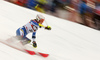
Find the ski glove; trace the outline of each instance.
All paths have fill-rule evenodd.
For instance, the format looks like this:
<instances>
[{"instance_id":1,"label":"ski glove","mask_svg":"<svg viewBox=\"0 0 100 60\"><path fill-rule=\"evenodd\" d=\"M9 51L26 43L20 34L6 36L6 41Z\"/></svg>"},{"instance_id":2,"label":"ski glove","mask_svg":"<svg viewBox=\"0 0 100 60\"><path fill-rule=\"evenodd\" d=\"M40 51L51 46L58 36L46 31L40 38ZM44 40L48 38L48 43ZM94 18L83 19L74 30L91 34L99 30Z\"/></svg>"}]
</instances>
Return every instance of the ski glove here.
<instances>
[{"instance_id":1,"label":"ski glove","mask_svg":"<svg viewBox=\"0 0 100 60\"><path fill-rule=\"evenodd\" d=\"M52 29L50 28L52 27L48 26L46 27L45 28L45 29L50 30Z\"/></svg>"},{"instance_id":2,"label":"ski glove","mask_svg":"<svg viewBox=\"0 0 100 60\"><path fill-rule=\"evenodd\" d=\"M33 47L36 48L37 48L37 44L34 40L32 43L33 43Z\"/></svg>"}]
</instances>

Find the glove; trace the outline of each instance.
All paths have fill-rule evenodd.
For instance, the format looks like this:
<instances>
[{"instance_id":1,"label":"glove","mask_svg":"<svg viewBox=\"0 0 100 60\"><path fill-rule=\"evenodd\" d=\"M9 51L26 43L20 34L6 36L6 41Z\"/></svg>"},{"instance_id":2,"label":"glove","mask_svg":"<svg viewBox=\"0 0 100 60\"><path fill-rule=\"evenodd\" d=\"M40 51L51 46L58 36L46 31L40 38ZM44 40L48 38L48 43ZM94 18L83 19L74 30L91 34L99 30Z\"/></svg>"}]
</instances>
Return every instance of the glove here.
<instances>
[{"instance_id":1,"label":"glove","mask_svg":"<svg viewBox=\"0 0 100 60\"><path fill-rule=\"evenodd\" d=\"M36 48L37 48L37 44L34 40L32 43L33 43L33 47Z\"/></svg>"},{"instance_id":2,"label":"glove","mask_svg":"<svg viewBox=\"0 0 100 60\"><path fill-rule=\"evenodd\" d=\"M45 28L45 29L50 30L52 29L50 28L52 27L48 26L46 27Z\"/></svg>"}]
</instances>

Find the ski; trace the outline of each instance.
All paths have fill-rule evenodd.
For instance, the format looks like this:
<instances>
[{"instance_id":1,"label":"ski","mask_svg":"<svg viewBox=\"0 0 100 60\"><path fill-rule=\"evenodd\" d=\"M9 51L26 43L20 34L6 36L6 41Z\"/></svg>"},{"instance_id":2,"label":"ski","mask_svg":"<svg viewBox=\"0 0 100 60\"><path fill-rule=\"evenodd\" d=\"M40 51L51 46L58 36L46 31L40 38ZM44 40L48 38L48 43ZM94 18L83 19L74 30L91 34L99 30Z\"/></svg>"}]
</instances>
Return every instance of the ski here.
<instances>
[{"instance_id":1,"label":"ski","mask_svg":"<svg viewBox=\"0 0 100 60\"><path fill-rule=\"evenodd\" d=\"M32 51L25 49L25 51L31 55L39 55L43 57L48 57L49 55L49 54L38 52Z\"/></svg>"},{"instance_id":2,"label":"ski","mask_svg":"<svg viewBox=\"0 0 100 60\"><path fill-rule=\"evenodd\" d=\"M2 41L0 40L0 42L8 46L28 54L30 54L30 55L37 55L42 57L45 57L45 58L49 56L49 54L43 53L37 51L29 50L27 49L20 42L17 42L17 43L12 42L11 40L8 40L8 41L7 40L6 41ZM15 44L15 46L11 44ZM18 46L19 44L20 46ZM8 42L10 42L8 43ZM9 43L10 43L10 44Z\"/></svg>"}]
</instances>

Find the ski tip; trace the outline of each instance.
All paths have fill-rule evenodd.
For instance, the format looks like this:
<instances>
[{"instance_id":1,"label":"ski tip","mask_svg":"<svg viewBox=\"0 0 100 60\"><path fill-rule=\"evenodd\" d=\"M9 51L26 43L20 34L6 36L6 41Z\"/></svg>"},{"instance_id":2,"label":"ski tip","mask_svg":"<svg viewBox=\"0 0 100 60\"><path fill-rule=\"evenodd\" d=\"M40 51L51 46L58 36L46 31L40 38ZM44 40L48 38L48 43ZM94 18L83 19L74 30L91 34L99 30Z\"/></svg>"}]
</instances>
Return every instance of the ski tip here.
<instances>
[{"instance_id":1,"label":"ski tip","mask_svg":"<svg viewBox=\"0 0 100 60\"><path fill-rule=\"evenodd\" d=\"M25 50L25 51L31 55L35 55L37 53L35 51ZM48 57L50 55L48 54L43 53L39 52L38 52L39 55L43 57Z\"/></svg>"},{"instance_id":2,"label":"ski tip","mask_svg":"<svg viewBox=\"0 0 100 60\"><path fill-rule=\"evenodd\" d=\"M50 54L41 53L39 52L40 55L44 57L48 57L49 55Z\"/></svg>"},{"instance_id":3,"label":"ski tip","mask_svg":"<svg viewBox=\"0 0 100 60\"><path fill-rule=\"evenodd\" d=\"M35 55L37 53L33 52L35 51L25 50L27 52L31 55Z\"/></svg>"}]
</instances>

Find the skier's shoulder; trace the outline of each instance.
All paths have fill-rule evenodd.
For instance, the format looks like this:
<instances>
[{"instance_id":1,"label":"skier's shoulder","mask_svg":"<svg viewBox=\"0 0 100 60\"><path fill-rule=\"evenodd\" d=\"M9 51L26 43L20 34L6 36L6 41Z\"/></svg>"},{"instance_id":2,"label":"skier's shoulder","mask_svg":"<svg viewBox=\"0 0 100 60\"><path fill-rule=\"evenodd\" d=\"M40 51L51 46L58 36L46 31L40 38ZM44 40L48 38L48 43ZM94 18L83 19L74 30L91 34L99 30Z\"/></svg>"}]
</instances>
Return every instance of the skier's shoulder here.
<instances>
[{"instance_id":1,"label":"skier's shoulder","mask_svg":"<svg viewBox=\"0 0 100 60\"><path fill-rule=\"evenodd\" d=\"M34 20L36 19L32 19L31 21L30 19L30 23L34 25L37 25L38 27L38 23Z\"/></svg>"}]
</instances>

